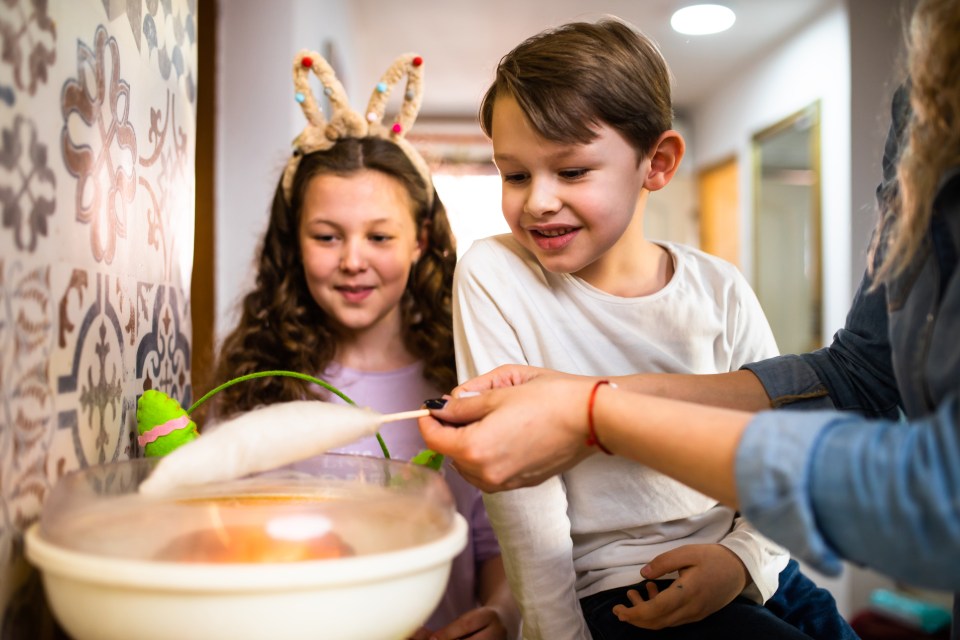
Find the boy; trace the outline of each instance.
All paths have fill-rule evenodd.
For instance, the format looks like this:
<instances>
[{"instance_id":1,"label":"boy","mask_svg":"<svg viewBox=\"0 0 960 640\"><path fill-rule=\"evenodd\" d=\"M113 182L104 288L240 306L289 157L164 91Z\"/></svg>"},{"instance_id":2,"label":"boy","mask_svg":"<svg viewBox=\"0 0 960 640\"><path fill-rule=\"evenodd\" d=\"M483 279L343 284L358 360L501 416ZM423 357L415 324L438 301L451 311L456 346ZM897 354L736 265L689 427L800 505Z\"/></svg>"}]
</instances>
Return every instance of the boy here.
<instances>
[{"instance_id":1,"label":"boy","mask_svg":"<svg viewBox=\"0 0 960 640\"><path fill-rule=\"evenodd\" d=\"M656 46L628 25L612 18L595 24L575 23L530 38L502 59L480 109L481 124L494 145L494 160L503 179L502 210L512 234L476 242L459 263L455 279L454 324L459 379L463 381L507 363L521 363L585 375L622 375L643 371L719 373L777 353L774 339L753 292L734 266L683 245L650 242L643 235L643 213L649 193L668 185L684 154L684 139L672 129L669 72ZM732 510L649 469L623 459L593 456L563 475L536 487L483 496L501 544L508 576L523 613L525 638L645 638L668 626L671 638L735 637L808 638L761 606L778 588L778 576L789 560L786 553L751 529ZM639 571L654 559L677 570L679 578L647 582ZM849 629L833 608L834 628L822 637L843 638ZM611 611L617 603L629 606L621 621Z\"/></svg>"}]
</instances>

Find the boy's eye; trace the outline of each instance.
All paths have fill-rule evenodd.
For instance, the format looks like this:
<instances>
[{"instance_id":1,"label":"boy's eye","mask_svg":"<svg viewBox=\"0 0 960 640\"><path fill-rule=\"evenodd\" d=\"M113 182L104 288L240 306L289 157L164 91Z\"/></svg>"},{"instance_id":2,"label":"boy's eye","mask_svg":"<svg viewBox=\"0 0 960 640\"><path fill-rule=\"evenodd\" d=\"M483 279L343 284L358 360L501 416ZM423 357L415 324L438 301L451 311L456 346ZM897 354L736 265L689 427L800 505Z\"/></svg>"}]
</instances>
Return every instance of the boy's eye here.
<instances>
[{"instance_id":1,"label":"boy's eye","mask_svg":"<svg viewBox=\"0 0 960 640\"><path fill-rule=\"evenodd\" d=\"M518 184L523 182L527 178L526 174L522 173L506 173L502 175L503 182L511 184Z\"/></svg>"},{"instance_id":2,"label":"boy's eye","mask_svg":"<svg viewBox=\"0 0 960 640\"><path fill-rule=\"evenodd\" d=\"M570 180L574 180L582 177L586 175L589 171L589 169L579 168L577 169L569 169L560 171L559 174L563 179Z\"/></svg>"}]
</instances>

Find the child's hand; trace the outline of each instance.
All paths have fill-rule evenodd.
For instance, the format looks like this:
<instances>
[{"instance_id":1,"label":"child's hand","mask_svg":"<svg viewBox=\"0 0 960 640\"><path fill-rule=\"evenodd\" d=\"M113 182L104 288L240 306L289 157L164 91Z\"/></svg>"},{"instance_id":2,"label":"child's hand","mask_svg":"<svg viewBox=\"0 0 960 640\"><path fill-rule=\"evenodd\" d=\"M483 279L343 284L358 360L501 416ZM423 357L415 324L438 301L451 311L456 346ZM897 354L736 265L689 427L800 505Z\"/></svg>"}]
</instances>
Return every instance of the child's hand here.
<instances>
[{"instance_id":1,"label":"child's hand","mask_svg":"<svg viewBox=\"0 0 960 640\"><path fill-rule=\"evenodd\" d=\"M719 610L735 599L748 584L749 576L741 560L730 549L718 544L701 544L679 547L658 556L641 571L645 579L653 580L674 571L679 572L679 576L665 591L659 592L654 582L647 585L649 599L645 602L637 591L632 590L627 593L633 606L616 605L612 612L621 620L642 628L660 629L698 621Z\"/></svg>"},{"instance_id":2,"label":"child's hand","mask_svg":"<svg viewBox=\"0 0 960 640\"><path fill-rule=\"evenodd\" d=\"M496 609L492 607L479 607L462 615L446 627L435 632L428 636L429 640L455 640L459 638L470 638L470 640L505 640L508 636L507 632Z\"/></svg>"}]
</instances>

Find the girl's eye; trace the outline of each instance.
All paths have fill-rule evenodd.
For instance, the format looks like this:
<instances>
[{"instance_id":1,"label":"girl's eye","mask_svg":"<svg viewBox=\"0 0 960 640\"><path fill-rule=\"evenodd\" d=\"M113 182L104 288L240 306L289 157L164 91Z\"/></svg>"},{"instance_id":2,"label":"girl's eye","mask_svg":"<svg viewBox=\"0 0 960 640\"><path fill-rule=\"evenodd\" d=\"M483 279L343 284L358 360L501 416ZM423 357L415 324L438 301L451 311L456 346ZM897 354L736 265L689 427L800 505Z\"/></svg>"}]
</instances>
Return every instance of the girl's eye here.
<instances>
[{"instance_id":1,"label":"girl's eye","mask_svg":"<svg viewBox=\"0 0 960 640\"><path fill-rule=\"evenodd\" d=\"M570 180L575 180L580 178L586 175L590 171L587 169L580 168L578 169L571 169L560 171L559 174L563 179Z\"/></svg>"},{"instance_id":2,"label":"girl's eye","mask_svg":"<svg viewBox=\"0 0 960 640\"><path fill-rule=\"evenodd\" d=\"M385 243L392 239L392 236L385 234L371 234L369 237L370 240L375 243Z\"/></svg>"},{"instance_id":3,"label":"girl's eye","mask_svg":"<svg viewBox=\"0 0 960 640\"><path fill-rule=\"evenodd\" d=\"M336 241L337 237L332 234L314 234L312 237L314 240L323 243L331 243Z\"/></svg>"}]
</instances>

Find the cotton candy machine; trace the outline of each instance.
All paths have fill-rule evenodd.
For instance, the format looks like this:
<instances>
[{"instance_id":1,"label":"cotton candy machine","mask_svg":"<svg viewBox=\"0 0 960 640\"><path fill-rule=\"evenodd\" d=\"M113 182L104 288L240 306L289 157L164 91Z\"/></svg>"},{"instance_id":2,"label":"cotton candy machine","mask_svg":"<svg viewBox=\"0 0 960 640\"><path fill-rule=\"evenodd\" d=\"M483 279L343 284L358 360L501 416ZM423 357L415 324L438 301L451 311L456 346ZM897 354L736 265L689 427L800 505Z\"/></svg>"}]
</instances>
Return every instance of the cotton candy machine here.
<instances>
[{"instance_id":1,"label":"cotton candy machine","mask_svg":"<svg viewBox=\"0 0 960 640\"><path fill-rule=\"evenodd\" d=\"M432 470L402 462L348 455L326 454L293 469L275 470L236 480L199 486L157 499L136 492L157 459L139 459L89 468L64 476L45 501L40 521L26 533L26 555L41 571L46 594L57 620L77 640L218 640L309 638L376 640L406 637L425 621L445 591L451 561L465 546L467 529L441 476Z\"/></svg>"}]
</instances>

